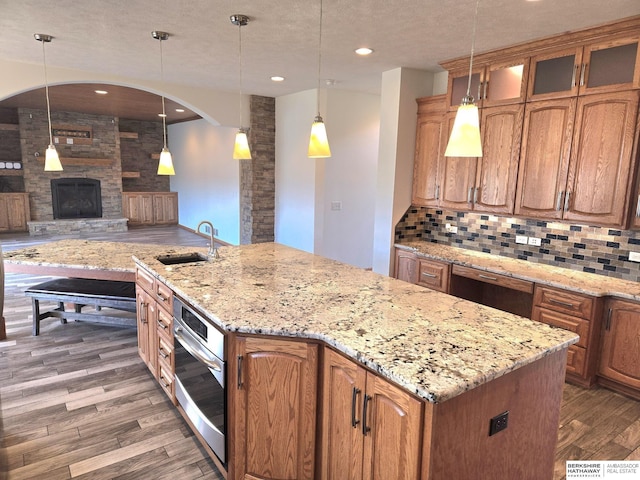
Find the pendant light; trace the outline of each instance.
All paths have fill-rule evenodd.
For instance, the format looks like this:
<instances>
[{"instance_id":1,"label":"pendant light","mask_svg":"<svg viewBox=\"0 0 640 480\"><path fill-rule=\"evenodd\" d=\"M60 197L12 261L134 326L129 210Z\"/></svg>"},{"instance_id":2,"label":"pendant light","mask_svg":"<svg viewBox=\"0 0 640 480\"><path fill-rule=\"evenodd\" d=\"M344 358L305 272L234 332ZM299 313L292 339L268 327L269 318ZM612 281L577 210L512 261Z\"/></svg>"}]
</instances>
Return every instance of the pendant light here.
<instances>
[{"instance_id":1,"label":"pendant light","mask_svg":"<svg viewBox=\"0 0 640 480\"><path fill-rule=\"evenodd\" d=\"M157 173L159 175L175 175L175 172L171 154L167 146L166 114L165 107L165 98L162 94L162 110L163 134L164 145L160 155ZM164 83L163 61L162 46L162 42L168 39L170 35L166 32L158 31L152 31L152 37L160 41L160 66L161 82Z\"/></svg>"},{"instance_id":2,"label":"pendant light","mask_svg":"<svg viewBox=\"0 0 640 480\"><path fill-rule=\"evenodd\" d=\"M251 154L248 142L247 131L242 125L242 40L241 27L247 25L249 20L248 16L240 14L235 14L230 17L232 24L238 26L239 40L239 51L238 55L239 63L239 100L240 126L238 132L236 133L233 154L233 159L238 160L251 160Z\"/></svg>"},{"instance_id":3,"label":"pendant light","mask_svg":"<svg viewBox=\"0 0 640 480\"><path fill-rule=\"evenodd\" d=\"M481 138L479 126L479 112L477 107L474 102L474 98L470 93L473 59L475 45L476 27L478 14L479 0L477 0L473 26L471 51L467 92L461 103L456 114L450 138L444 154L447 157L482 157L482 153Z\"/></svg>"},{"instance_id":4,"label":"pendant light","mask_svg":"<svg viewBox=\"0 0 640 480\"><path fill-rule=\"evenodd\" d=\"M45 89L47 108L47 112L49 135L49 145L46 150L45 159L44 171L61 171L63 170L58 153L53 143L50 106L48 83L47 74L45 48L45 43L50 43L53 38L51 35L34 33L34 38L42 43L44 72Z\"/></svg>"},{"instance_id":5,"label":"pendant light","mask_svg":"<svg viewBox=\"0 0 640 480\"><path fill-rule=\"evenodd\" d=\"M323 1L320 0L319 44L318 45L318 84L317 107L318 112L311 127L311 131L308 150L308 158L327 158L331 157L331 153L325 126L322 116L320 114L320 89L321 67L322 35Z\"/></svg>"}]
</instances>

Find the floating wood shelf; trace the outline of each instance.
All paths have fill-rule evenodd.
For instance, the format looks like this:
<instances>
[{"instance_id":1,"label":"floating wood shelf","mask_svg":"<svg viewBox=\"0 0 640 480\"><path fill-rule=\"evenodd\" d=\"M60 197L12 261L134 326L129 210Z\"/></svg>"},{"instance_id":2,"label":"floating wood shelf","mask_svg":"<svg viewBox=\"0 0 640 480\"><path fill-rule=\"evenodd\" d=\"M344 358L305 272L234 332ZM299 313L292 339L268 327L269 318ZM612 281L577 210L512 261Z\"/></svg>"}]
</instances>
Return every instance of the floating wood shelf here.
<instances>
[{"instance_id":1,"label":"floating wood shelf","mask_svg":"<svg viewBox=\"0 0 640 480\"><path fill-rule=\"evenodd\" d=\"M140 172L138 171L123 171L122 174L122 178L140 178Z\"/></svg>"},{"instance_id":2,"label":"floating wood shelf","mask_svg":"<svg viewBox=\"0 0 640 480\"><path fill-rule=\"evenodd\" d=\"M154 153L152 154L151 155L151 159L155 160L159 160L160 156L160 153Z\"/></svg>"},{"instance_id":3,"label":"floating wood shelf","mask_svg":"<svg viewBox=\"0 0 640 480\"><path fill-rule=\"evenodd\" d=\"M71 157L61 157L60 160L63 166L73 166L112 166L114 162L114 159L104 158L93 158ZM42 164L45 160L44 155L37 157Z\"/></svg>"},{"instance_id":4,"label":"floating wood shelf","mask_svg":"<svg viewBox=\"0 0 640 480\"><path fill-rule=\"evenodd\" d=\"M123 131L119 132L119 135L121 139L138 139L138 133L136 132L121 132Z\"/></svg>"},{"instance_id":5,"label":"floating wood shelf","mask_svg":"<svg viewBox=\"0 0 640 480\"><path fill-rule=\"evenodd\" d=\"M23 176L23 170L21 169L0 169L0 176Z\"/></svg>"},{"instance_id":6,"label":"floating wood shelf","mask_svg":"<svg viewBox=\"0 0 640 480\"><path fill-rule=\"evenodd\" d=\"M19 125L17 124L12 124L0 123L0 131L19 131Z\"/></svg>"}]
</instances>

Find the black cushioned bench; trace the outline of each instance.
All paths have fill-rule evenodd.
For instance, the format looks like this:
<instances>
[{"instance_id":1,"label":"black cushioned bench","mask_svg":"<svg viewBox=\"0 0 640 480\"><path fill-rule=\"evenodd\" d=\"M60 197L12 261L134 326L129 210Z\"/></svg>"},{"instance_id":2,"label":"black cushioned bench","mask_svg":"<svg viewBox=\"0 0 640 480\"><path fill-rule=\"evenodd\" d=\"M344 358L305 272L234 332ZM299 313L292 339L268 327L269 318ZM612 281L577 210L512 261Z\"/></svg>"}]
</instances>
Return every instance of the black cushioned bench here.
<instances>
[{"instance_id":1,"label":"black cushioned bench","mask_svg":"<svg viewBox=\"0 0 640 480\"><path fill-rule=\"evenodd\" d=\"M25 294L32 298L33 322L32 334L36 337L39 333L41 320L50 317L60 318L62 323L66 323L67 319L84 321L128 327L136 327L136 304L135 283L122 281L70 278L62 278L38 284L25 290ZM40 312L40 301L53 301L59 303L57 308L44 312ZM70 303L74 305L74 311L65 311L65 303ZM86 306L94 306L94 310L89 312L81 310ZM115 312L111 311L103 312L102 307L118 310Z\"/></svg>"}]
</instances>

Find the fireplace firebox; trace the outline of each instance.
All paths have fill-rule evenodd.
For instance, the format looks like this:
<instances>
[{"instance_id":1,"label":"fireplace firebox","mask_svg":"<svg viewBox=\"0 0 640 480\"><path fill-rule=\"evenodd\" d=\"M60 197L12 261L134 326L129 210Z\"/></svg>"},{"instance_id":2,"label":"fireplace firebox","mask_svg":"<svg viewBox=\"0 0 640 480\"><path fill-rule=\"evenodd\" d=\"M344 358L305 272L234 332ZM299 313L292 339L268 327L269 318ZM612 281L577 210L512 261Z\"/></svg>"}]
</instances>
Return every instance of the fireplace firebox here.
<instances>
[{"instance_id":1,"label":"fireplace firebox","mask_svg":"<svg viewBox=\"0 0 640 480\"><path fill-rule=\"evenodd\" d=\"M53 219L101 218L102 214L101 189L99 180L86 178L63 178L61 179L52 179L51 184L53 211Z\"/></svg>"}]
</instances>

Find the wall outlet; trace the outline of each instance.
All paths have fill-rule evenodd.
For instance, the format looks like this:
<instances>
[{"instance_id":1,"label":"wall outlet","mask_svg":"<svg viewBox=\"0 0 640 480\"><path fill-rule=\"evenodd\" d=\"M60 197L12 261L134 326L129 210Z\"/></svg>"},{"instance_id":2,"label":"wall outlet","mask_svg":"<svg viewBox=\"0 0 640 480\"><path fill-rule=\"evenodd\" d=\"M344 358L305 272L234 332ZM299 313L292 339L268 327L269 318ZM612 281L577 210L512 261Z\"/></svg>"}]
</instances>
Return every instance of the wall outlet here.
<instances>
[{"instance_id":1,"label":"wall outlet","mask_svg":"<svg viewBox=\"0 0 640 480\"><path fill-rule=\"evenodd\" d=\"M342 208L342 202L340 201L332 201L331 204L331 210L334 211L340 211Z\"/></svg>"},{"instance_id":2,"label":"wall outlet","mask_svg":"<svg viewBox=\"0 0 640 480\"><path fill-rule=\"evenodd\" d=\"M489 436L491 436L501 431L506 429L508 425L508 419L509 411L506 411L490 419L490 423Z\"/></svg>"},{"instance_id":3,"label":"wall outlet","mask_svg":"<svg viewBox=\"0 0 640 480\"><path fill-rule=\"evenodd\" d=\"M640 252L629 252L629 261L636 262L640 262Z\"/></svg>"},{"instance_id":4,"label":"wall outlet","mask_svg":"<svg viewBox=\"0 0 640 480\"><path fill-rule=\"evenodd\" d=\"M539 238L533 237L529 237L528 244L530 245L537 246L541 246L541 239Z\"/></svg>"},{"instance_id":5,"label":"wall outlet","mask_svg":"<svg viewBox=\"0 0 640 480\"><path fill-rule=\"evenodd\" d=\"M445 226L445 230L449 233L451 233L456 234L458 229L457 226L454 226L449 223L448 222Z\"/></svg>"},{"instance_id":6,"label":"wall outlet","mask_svg":"<svg viewBox=\"0 0 640 480\"><path fill-rule=\"evenodd\" d=\"M516 240L515 240L517 244L527 244L528 238L527 236L520 235L516 235Z\"/></svg>"}]
</instances>

